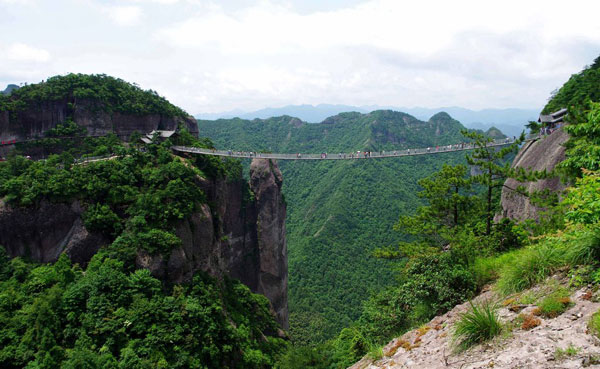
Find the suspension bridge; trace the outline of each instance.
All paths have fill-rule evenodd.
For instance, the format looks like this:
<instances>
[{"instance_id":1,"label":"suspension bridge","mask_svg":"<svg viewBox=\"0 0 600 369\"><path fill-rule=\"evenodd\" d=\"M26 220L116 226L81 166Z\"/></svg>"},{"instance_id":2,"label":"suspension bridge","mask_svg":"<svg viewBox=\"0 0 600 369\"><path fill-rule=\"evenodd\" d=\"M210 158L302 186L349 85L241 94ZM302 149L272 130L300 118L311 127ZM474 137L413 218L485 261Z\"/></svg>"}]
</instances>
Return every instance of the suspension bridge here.
<instances>
[{"instance_id":1,"label":"suspension bridge","mask_svg":"<svg viewBox=\"0 0 600 369\"><path fill-rule=\"evenodd\" d=\"M240 158L252 158L286 160L347 160L370 159L426 155L472 150L478 147L472 143L460 143L458 144L446 145L411 149L389 150L375 152L365 151L330 153L311 154L301 153L292 154L286 153L267 153L247 151L221 150L184 146L173 146L172 150L179 152L205 155ZM494 140L488 143L487 147L496 147L509 145L515 142L517 138L506 138ZM537 135L526 138L525 142L537 140L540 136Z\"/></svg>"}]
</instances>

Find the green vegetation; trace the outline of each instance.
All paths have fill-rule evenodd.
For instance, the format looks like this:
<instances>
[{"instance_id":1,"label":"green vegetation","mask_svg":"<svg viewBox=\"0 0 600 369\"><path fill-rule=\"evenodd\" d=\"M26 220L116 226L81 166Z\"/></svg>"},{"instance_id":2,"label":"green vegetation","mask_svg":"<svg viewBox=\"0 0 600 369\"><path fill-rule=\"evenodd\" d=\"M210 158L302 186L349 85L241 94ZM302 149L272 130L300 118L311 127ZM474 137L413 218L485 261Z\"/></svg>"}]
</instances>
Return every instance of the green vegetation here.
<instances>
[{"instance_id":1,"label":"green vegetation","mask_svg":"<svg viewBox=\"0 0 600 369\"><path fill-rule=\"evenodd\" d=\"M114 137L90 138L74 143L59 155L52 155L45 161L31 161L15 154L0 164L0 198L14 206L36 206L43 201L71 203L77 199L84 208L83 220L89 231L101 233L112 242L95 255L85 269L78 265L72 265L65 254L54 264L40 265L18 258L8 260L4 248L0 249L0 368L147 368L270 368L287 343L276 336L278 328L265 297L253 294L239 282L227 279L218 281L199 272L188 284L174 285L153 278L148 270L135 270L135 257L139 249L165 256L182 242L174 233L175 224L189 215L207 200L196 183L199 177L215 177L235 181L242 180L240 162L204 157L185 159L174 156L169 148L173 143L207 147L210 142L196 140L183 131L176 141L147 145L143 151L127 146ZM73 154L91 154L100 150L116 156L110 160L75 164ZM76 129L68 122L57 127L55 134L73 133Z\"/></svg>"},{"instance_id":2,"label":"green vegetation","mask_svg":"<svg viewBox=\"0 0 600 369\"><path fill-rule=\"evenodd\" d=\"M385 245L395 245L402 241L410 241L409 236L392 231L399 214L412 214L425 200L417 195L420 188L416 181L441 169L443 164L466 164L463 153L448 153L428 156L380 160L297 162L283 161L279 163L284 179L283 188L288 206L287 231L289 267L289 303L292 340L300 344L323 342L331 338L360 318L364 299L373 291L380 291L396 283L393 262L377 260L372 254L375 249ZM377 111L369 114L345 113L329 118L322 124L308 124L292 117L282 117L249 121L237 119L199 122L200 130L214 141L217 148L226 149L299 153L316 153L327 152L330 156L368 150L379 152L456 143L465 140L460 132L464 127L444 113L437 114L429 122L422 122L407 114L389 111Z\"/></svg>"},{"instance_id":3,"label":"green vegetation","mask_svg":"<svg viewBox=\"0 0 600 369\"><path fill-rule=\"evenodd\" d=\"M560 348L556 348L554 355L555 360L560 361L575 355L581 351L581 348L575 347L574 345L570 344L566 348L562 349Z\"/></svg>"},{"instance_id":4,"label":"green vegetation","mask_svg":"<svg viewBox=\"0 0 600 369\"><path fill-rule=\"evenodd\" d=\"M591 66L587 67L580 72L571 76L571 78L557 91L553 94L550 100L543 110L543 114L548 114L563 108L568 108L570 114L580 112L587 109L589 101L600 102L600 89L597 88L600 84L600 57L597 57Z\"/></svg>"},{"instance_id":5,"label":"green vegetation","mask_svg":"<svg viewBox=\"0 0 600 369\"><path fill-rule=\"evenodd\" d=\"M461 315L454 328L453 339L458 350L465 350L472 346L489 340L499 335L503 329L503 325L497 315L497 308L491 301L485 301L479 304L470 303L471 309Z\"/></svg>"},{"instance_id":6,"label":"green vegetation","mask_svg":"<svg viewBox=\"0 0 600 369\"><path fill-rule=\"evenodd\" d=\"M538 306L536 313L547 318L555 318L563 313L571 306L570 293L567 289L563 288L559 288L551 294L542 299Z\"/></svg>"},{"instance_id":7,"label":"green vegetation","mask_svg":"<svg viewBox=\"0 0 600 369\"><path fill-rule=\"evenodd\" d=\"M590 331L598 337L600 337L600 311L597 311L597 312L593 314L589 322L588 323L588 327Z\"/></svg>"},{"instance_id":8,"label":"green vegetation","mask_svg":"<svg viewBox=\"0 0 600 369\"><path fill-rule=\"evenodd\" d=\"M172 104L152 90L143 90L136 85L128 83L120 79L101 74L96 75L76 74L68 74L68 75L52 77L43 82L24 86L15 90L9 95L0 95L0 111L8 110L11 114L11 119L17 116L19 112L29 109L35 109L51 102L63 102L67 104L66 116L70 116L76 110L80 108L93 110L141 115L148 114L163 114L169 116L187 116L185 112Z\"/></svg>"},{"instance_id":9,"label":"green vegetation","mask_svg":"<svg viewBox=\"0 0 600 369\"><path fill-rule=\"evenodd\" d=\"M26 262L20 258L9 260L0 246L0 366L4 368L189 368L260 368L272 366L275 356L285 345L284 341L270 336L277 328L265 297L253 294L241 283L230 280L220 282L200 273L188 284L166 288L146 270L133 270L132 265L113 257L115 253L107 250L95 255L85 271L77 265L72 265L65 254L54 265L39 265Z\"/></svg>"}]
</instances>

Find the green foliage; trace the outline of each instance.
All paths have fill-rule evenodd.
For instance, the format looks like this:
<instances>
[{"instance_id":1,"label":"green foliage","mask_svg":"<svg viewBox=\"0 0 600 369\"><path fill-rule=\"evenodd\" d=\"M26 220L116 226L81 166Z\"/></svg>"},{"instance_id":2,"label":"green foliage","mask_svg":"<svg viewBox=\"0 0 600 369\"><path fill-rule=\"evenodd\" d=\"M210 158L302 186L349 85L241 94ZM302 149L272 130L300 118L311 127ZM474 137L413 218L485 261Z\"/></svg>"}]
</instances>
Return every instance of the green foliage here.
<instances>
[{"instance_id":1,"label":"green foliage","mask_svg":"<svg viewBox=\"0 0 600 369\"><path fill-rule=\"evenodd\" d=\"M425 200L416 195L421 189L416 182L441 169L444 162L450 165L465 164L464 156L458 152L438 155L381 160L331 161L316 162L296 161L282 161L278 163L284 177L283 190L288 206L287 229L289 276L290 333L293 341L299 344L322 342L337 335L342 328L349 326L361 316L361 305L371 291L375 292L395 283L393 262L378 260L372 256L374 250L384 245L396 245L402 241L411 241L408 236L391 230L401 214L413 213ZM324 124L306 124L295 118L286 116L252 121L237 119L199 122L200 131L210 137L219 149L300 153L315 153L326 152L330 155L369 150L376 152L442 145L463 141L460 130L465 127L445 114L438 114L427 122L422 122L407 114L389 111L377 111L369 114L344 113L328 119Z\"/></svg>"},{"instance_id":2,"label":"green foliage","mask_svg":"<svg viewBox=\"0 0 600 369\"><path fill-rule=\"evenodd\" d=\"M454 342L458 350L465 350L474 345L482 343L491 339L499 335L503 329L503 325L500 320L497 313L497 308L490 300L477 304L470 303L471 310L461 314L459 319L456 323L454 328L453 337Z\"/></svg>"},{"instance_id":3,"label":"green foliage","mask_svg":"<svg viewBox=\"0 0 600 369\"><path fill-rule=\"evenodd\" d=\"M600 311L597 311L597 312L593 314L588 323L588 327L591 332L592 333L598 337L600 337Z\"/></svg>"},{"instance_id":4,"label":"green foliage","mask_svg":"<svg viewBox=\"0 0 600 369\"><path fill-rule=\"evenodd\" d=\"M553 95L543 110L543 114L548 114L563 108L569 108L570 112L584 108L589 101L600 101L600 89L597 88L600 84L600 66L597 62L597 58L593 65L584 69L580 72L571 76L569 80Z\"/></svg>"},{"instance_id":5,"label":"green foliage","mask_svg":"<svg viewBox=\"0 0 600 369\"><path fill-rule=\"evenodd\" d=\"M94 257L85 272L70 264L66 255L53 265L37 266L28 263L25 272L0 281L0 362L1 367L82 368L104 368L108 367L137 368L188 368L192 367L215 368L269 368L286 344L280 339L271 335L278 329L265 298L251 293L248 288L233 280L217 281L205 275L196 275L191 283L167 289L146 270L127 271L122 261L112 259L102 252ZM13 268L6 259L1 259L0 271Z\"/></svg>"},{"instance_id":6,"label":"green foliage","mask_svg":"<svg viewBox=\"0 0 600 369\"><path fill-rule=\"evenodd\" d=\"M95 204L89 207L84 214L84 222L85 226L88 230L100 232L115 236L122 230L121 219L111 209L108 205Z\"/></svg>"},{"instance_id":7,"label":"green foliage","mask_svg":"<svg viewBox=\"0 0 600 369\"><path fill-rule=\"evenodd\" d=\"M101 74L94 75L78 74L69 74L62 76L54 76L40 83L27 85L15 90L8 96L0 97L0 111L8 110L12 113L18 113L25 110L34 108L40 104L55 101L67 102L67 116L69 116L82 105L88 108L111 112L116 112L140 115L151 114L163 114L169 116L187 116L185 112L172 104L152 90L143 90L136 85L128 83L120 79ZM70 135L72 127L67 125L52 133L57 136Z\"/></svg>"},{"instance_id":8,"label":"green foliage","mask_svg":"<svg viewBox=\"0 0 600 369\"><path fill-rule=\"evenodd\" d=\"M566 158L559 166L569 178L582 177L582 170L586 170L595 171L600 169L600 104L591 102L589 110L580 117L575 117L573 123L564 128L570 137L569 141L565 144L566 150Z\"/></svg>"},{"instance_id":9,"label":"green foliage","mask_svg":"<svg viewBox=\"0 0 600 369\"><path fill-rule=\"evenodd\" d=\"M554 353L554 359L558 361L562 360L568 357L573 356L580 352L581 348L576 347L571 344L570 344L564 349L560 348L556 348L555 352Z\"/></svg>"},{"instance_id":10,"label":"green foliage","mask_svg":"<svg viewBox=\"0 0 600 369\"><path fill-rule=\"evenodd\" d=\"M464 136L471 139L476 148L471 153L467 154L467 161L470 165L478 167L480 174L472 177L473 181L484 186L486 190L485 202L486 206L486 212L485 216L486 222L486 235L491 235L493 218L497 210L498 201L495 201L494 194L497 189L502 188L507 178L511 176L512 172L510 167L511 163L505 159L509 155L516 153L520 144L524 139L523 133L520 138L510 145L499 149L495 147L488 146L493 140L477 132L473 132L463 131Z\"/></svg>"},{"instance_id":11,"label":"green foliage","mask_svg":"<svg viewBox=\"0 0 600 369\"><path fill-rule=\"evenodd\" d=\"M571 306L571 302L569 298L570 293L567 289L563 288L559 288L547 296L538 304L539 314L547 318L554 318L560 315L565 312L567 308Z\"/></svg>"},{"instance_id":12,"label":"green foliage","mask_svg":"<svg viewBox=\"0 0 600 369\"><path fill-rule=\"evenodd\" d=\"M66 166L62 158L54 156L45 161L24 161L17 155L5 163L0 163L0 197L4 197L5 201L20 206L34 206L44 199L57 202L70 202L77 199L88 205L83 217L85 225L90 231L99 232L113 239L122 234L131 219L143 219L143 225L125 230L130 240L129 247L142 248L152 253L168 251L180 243L172 233L174 224L193 213L201 203L205 202L205 196L197 185L197 178L204 174L190 163L172 155L167 144L152 145L147 152L123 148L123 156L116 159ZM217 162L215 172L225 173L224 167Z\"/></svg>"}]
</instances>

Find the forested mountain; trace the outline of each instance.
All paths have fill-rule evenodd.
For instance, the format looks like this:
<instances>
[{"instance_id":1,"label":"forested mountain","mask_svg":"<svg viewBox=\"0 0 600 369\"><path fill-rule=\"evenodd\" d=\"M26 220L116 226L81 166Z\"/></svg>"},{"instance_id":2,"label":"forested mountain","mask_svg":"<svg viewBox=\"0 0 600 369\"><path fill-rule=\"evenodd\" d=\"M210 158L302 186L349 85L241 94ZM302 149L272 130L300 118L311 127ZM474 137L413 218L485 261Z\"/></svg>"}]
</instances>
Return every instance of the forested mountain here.
<instances>
[{"instance_id":1,"label":"forested mountain","mask_svg":"<svg viewBox=\"0 0 600 369\"><path fill-rule=\"evenodd\" d=\"M0 135L17 134L16 141L1 145L5 160L0 161L0 368L270 368L287 343L281 328L287 325L287 265L285 261L285 240L276 237L284 232L285 206L276 177L281 176L273 163L256 160L249 183L243 178L239 161L202 156L185 157L174 155L170 148L175 144L212 148L209 141L199 139L185 129L187 114L156 94L107 75L72 75L51 77L45 82L20 88L8 96L0 95ZM156 135L148 145L141 142L139 134L166 127L178 131L167 139ZM45 160L24 156L31 151L39 153ZM96 137L96 128L104 128L102 137ZM260 227L268 223L269 233Z\"/></svg>"},{"instance_id":2,"label":"forested mountain","mask_svg":"<svg viewBox=\"0 0 600 369\"><path fill-rule=\"evenodd\" d=\"M312 123L319 123L329 117L345 112L357 112L365 114L378 110L388 109L405 112L421 120L427 120L434 115L441 112L446 112L470 129L487 129L495 126L510 136L519 135L528 121L537 119L540 109L520 109L514 108L474 110L458 107L424 108L415 107L411 108L403 107L360 106L338 105L329 104L309 105L304 105L290 105L277 108L267 108L251 112L235 111L210 114L197 114L196 117L203 120L230 119L237 117L243 119L266 119L286 115L296 117L304 121Z\"/></svg>"},{"instance_id":3,"label":"forested mountain","mask_svg":"<svg viewBox=\"0 0 600 369\"><path fill-rule=\"evenodd\" d=\"M443 163L453 164L464 163L464 153L455 153L381 160L286 162L279 163L284 176L284 192L288 205L288 217L287 221L290 277L290 318L292 339L297 343L318 342L330 338L357 319L362 309L362 303L371 291L381 289L394 282L394 273L389 264L372 256L373 250L378 247L395 244L403 237L392 229L400 214L412 213L422 201L417 195L419 188L417 180L439 170ZM213 139L217 148L226 149L296 153L317 153L326 152L330 155L360 151L402 150L462 142L464 138L459 131L465 127L445 113L440 113L425 122L403 113L391 111L376 111L368 114L344 113L329 118L320 124L309 124L288 116L250 121L238 119L210 121L199 121L200 133Z\"/></svg>"}]
</instances>

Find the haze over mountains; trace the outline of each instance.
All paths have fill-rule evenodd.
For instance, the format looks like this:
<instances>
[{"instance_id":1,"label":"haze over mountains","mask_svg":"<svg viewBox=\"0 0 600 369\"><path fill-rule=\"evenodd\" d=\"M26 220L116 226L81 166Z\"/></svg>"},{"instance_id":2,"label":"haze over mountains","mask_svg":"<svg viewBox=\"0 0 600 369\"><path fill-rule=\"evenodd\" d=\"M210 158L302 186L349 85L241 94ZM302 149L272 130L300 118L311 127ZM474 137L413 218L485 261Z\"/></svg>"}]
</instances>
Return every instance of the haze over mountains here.
<instances>
[{"instance_id":1,"label":"haze over mountains","mask_svg":"<svg viewBox=\"0 0 600 369\"><path fill-rule=\"evenodd\" d=\"M335 104L325 104L313 105L305 104L303 105L289 105L277 108L267 108L249 112L239 110L217 113L196 114L196 118L205 120L228 119L236 117L244 119L264 119L286 115L299 118L306 122L319 123L329 117L344 112L356 111L362 113L367 113L377 110L388 109L407 113L421 120L427 120L434 115L440 112L446 112L459 121L468 128L487 130L493 126L510 136L514 136L520 134L528 120L537 120L540 109L522 109L514 108L474 110L458 107L424 108L418 107L411 108L370 105L360 107L356 106Z\"/></svg>"}]
</instances>

